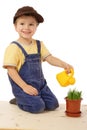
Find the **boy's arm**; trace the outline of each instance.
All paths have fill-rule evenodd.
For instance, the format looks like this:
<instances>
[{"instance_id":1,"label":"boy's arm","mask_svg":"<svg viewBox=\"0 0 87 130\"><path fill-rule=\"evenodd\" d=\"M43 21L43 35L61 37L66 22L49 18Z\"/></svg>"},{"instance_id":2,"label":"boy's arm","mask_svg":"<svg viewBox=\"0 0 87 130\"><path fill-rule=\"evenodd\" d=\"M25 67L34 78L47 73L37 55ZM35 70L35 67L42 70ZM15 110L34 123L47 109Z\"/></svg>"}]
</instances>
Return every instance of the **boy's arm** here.
<instances>
[{"instance_id":1,"label":"boy's arm","mask_svg":"<svg viewBox=\"0 0 87 130\"><path fill-rule=\"evenodd\" d=\"M67 63L63 61L58 58L55 57L51 55L49 55L45 60L50 64L54 66L60 67L65 69L69 74L70 72L70 70L74 68L73 67Z\"/></svg>"},{"instance_id":2,"label":"boy's arm","mask_svg":"<svg viewBox=\"0 0 87 130\"><path fill-rule=\"evenodd\" d=\"M37 89L32 86L28 84L25 83L27 82L24 82L18 73L15 67L8 66L7 68L8 72L9 75L14 82L23 89L24 92L31 95L38 95L38 93Z\"/></svg>"}]
</instances>

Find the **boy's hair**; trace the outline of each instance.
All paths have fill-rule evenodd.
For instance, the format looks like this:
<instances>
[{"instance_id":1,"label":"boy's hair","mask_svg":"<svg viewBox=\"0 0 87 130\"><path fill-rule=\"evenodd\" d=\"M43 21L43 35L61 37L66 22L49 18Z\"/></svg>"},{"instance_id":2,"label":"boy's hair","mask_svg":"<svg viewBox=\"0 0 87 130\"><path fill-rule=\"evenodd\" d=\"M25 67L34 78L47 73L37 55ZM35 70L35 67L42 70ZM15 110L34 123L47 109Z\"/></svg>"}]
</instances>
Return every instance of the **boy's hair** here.
<instances>
[{"instance_id":1,"label":"boy's hair","mask_svg":"<svg viewBox=\"0 0 87 130\"><path fill-rule=\"evenodd\" d=\"M32 7L28 6L24 6L24 7L19 8L15 14L15 16L13 18L13 23L15 23L17 19L18 18L24 15L28 16L32 16L36 18L34 19L36 19L38 23L40 23L44 22L44 18Z\"/></svg>"}]
</instances>

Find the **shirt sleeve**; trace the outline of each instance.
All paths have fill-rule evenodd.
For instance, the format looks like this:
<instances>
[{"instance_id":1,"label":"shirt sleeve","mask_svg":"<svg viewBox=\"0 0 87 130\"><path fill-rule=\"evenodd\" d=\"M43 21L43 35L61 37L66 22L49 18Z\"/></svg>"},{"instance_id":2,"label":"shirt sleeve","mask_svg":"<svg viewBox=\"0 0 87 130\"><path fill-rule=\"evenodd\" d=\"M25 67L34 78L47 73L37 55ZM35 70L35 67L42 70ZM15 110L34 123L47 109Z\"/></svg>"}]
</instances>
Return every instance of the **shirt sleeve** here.
<instances>
[{"instance_id":1,"label":"shirt sleeve","mask_svg":"<svg viewBox=\"0 0 87 130\"><path fill-rule=\"evenodd\" d=\"M50 51L47 49L43 42L41 42L41 59L44 61L46 57L49 57L47 56L51 55Z\"/></svg>"},{"instance_id":2,"label":"shirt sleeve","mask_svg":"<svg viewBox=\"0 0 87 130\"><path fill-rule=\"evenodd\" d=\"M4 56L3 67L6 68L8 66L12 66L17 67L17 65L19 61L18 56L19 58L19 51L21 51L17 49L20 49L16 46L18 45L12 44L11 44L6 48Z\"/></svg>"}]
</instances>

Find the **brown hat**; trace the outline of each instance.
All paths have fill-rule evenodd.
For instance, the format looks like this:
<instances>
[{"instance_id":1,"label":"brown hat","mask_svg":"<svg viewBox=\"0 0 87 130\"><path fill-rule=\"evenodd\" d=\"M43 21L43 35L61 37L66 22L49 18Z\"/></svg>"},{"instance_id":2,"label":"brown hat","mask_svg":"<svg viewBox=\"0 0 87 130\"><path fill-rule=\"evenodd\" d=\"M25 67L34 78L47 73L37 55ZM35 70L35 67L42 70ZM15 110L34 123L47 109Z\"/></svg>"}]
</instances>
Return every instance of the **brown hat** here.
<instances>
[{"instance_id":1,"label":"brown hat","mask_svg":"<svg viewBox=\"0 0 87 130\"><path fill-rule=\"evenodd\" d=\"M36 10L35 11L33 7L25 6L23 7L18 9L16 13L15 14L14 18L13 19L13 23L15 23L16 19L24 15L30 16L34 16L36 19L38 23L42 23L44 20L44 19Z\"/></svg>"}]
</instances>

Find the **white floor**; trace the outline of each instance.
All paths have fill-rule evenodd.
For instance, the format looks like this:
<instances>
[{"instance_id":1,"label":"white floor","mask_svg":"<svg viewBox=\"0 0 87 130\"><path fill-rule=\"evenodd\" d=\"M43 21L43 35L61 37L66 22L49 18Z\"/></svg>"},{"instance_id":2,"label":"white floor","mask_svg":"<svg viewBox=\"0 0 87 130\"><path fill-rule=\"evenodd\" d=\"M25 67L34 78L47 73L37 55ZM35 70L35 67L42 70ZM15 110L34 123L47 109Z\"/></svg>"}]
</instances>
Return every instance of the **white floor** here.
<instances>
[{"instance_id":1,"label":"white floor","mask_svg":"<svg viewBox=\"0 0 87 130\"><path fill-rule=\"evenodd\" d=\"M15 105L11 105L7 102L6 101L2 101L1 103L0 101L0 130L87 130L87 105L82 105L81 110L82 112L81 117L67 117L65 114L65 104L61 104L59 108L54 111L50 111L39 114L32 114L21 110Z\"/></svg>"}]
</instances>

